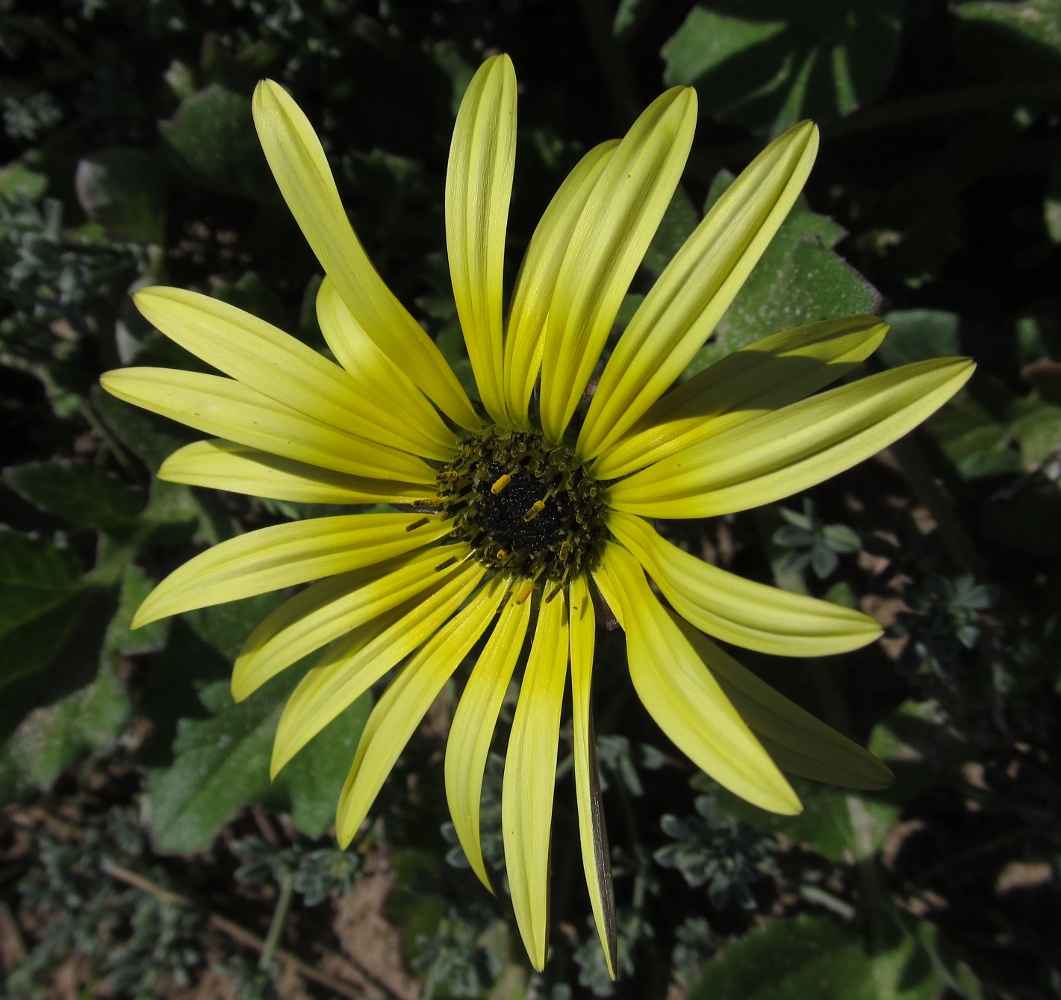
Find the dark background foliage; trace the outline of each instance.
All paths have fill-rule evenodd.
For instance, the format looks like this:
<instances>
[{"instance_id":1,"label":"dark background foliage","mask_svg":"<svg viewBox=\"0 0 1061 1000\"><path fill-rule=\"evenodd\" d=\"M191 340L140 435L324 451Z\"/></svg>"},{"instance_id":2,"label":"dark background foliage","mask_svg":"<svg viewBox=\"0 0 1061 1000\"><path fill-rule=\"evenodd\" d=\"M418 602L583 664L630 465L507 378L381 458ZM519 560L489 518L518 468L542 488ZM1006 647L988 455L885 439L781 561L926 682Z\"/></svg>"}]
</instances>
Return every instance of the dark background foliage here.
<instances>
[{"instance_id":1,"label":"dark background foliage","mask_svg":"<svg viewBox=\"0 0 1061 1000\"><path fill-rule=\"evenodd\" d=\"M1061 0L821 0L577 0L0 0L0 408L0 802L0 949L7 996L263 996L765 998L1061 997L1061 783L1058 739L1061 633ZM321 275L279 197L254 137L248 98L266 74L288 86L322 135L350 216L378 268L466 379L470 375L448 285L442 214L445 164L455 108L477 64L495 50L512 54L520 83L518 158L507 260L509 284L541 210L582 151L619 133L665 85L696 85L702 114L689 167L620 316L622 322L715 197L773 134L808 115L822 124L822 149L808 189L693 369L779 328L856 311L881 311L893 330L867 370L961 352L980 362L969 388L920 430L860 467L778 507L660 529L691 551L741 574L868 610L888 627L884 641L850 655L811 662L737 653L758 674L889 761L899 780L885 793L860 795L800 782L804 815L774 818L737 800L694 771L653 726L625 681L621 636L602 632L596 714L617 890L620 980L608 982L580 879L567 730L562 735L554 836L551 956L543 976L530 974L503 893L490 898L472 876L447 823L439 762L459 683L440 700L400 761L354 850L338 853L327 828L372 695L351 706L270 785L266 768L274 724L300 666L237 707L226 684L234 651L278 595L228 605L128 632L132 612L158 578L205 546L244 530L325 511L153 482L153 470L189 433L99 394L97 375L124 363L200 366L136 315L128 292L161 280L232 301L322 348L311 305ZM489 767L483 814L485 853L502 886L498 756Z\"/></svg>"}]
</instances>

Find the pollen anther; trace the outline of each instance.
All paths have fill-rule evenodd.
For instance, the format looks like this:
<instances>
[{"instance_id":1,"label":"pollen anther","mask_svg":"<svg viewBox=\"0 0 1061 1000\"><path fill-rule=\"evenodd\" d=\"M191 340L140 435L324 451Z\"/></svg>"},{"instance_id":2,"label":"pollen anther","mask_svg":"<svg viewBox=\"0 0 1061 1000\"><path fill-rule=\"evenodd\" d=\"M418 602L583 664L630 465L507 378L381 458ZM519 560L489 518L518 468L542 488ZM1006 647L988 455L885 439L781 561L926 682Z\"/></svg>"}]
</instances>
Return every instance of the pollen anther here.
<instances>
[{"instance_id":1,"label":"pollen anther","mask_svg":"<svg viewBox=\"0 0 1061 1000\"><path fill-rule=\"evenodd\" d=\"M526 523L532 521L545 507L545 502L542 500L537 500L523 516L523 519Z\"/></svg>"}]
</instances>

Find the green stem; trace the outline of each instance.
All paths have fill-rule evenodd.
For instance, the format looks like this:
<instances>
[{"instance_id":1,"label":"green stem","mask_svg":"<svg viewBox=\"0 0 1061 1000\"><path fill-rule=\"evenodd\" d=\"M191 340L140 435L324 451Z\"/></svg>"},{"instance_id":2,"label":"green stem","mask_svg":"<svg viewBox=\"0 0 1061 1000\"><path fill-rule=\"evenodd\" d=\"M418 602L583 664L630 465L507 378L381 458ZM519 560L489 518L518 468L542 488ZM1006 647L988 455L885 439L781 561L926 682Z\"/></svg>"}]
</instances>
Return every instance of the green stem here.
<instances>
[{"instance_id":1,"label":"green stem","mask_svg":"<svg viewBox=\"0 0 1061 1000\"><path fill-rule=\"evenodd\" d=\"M258 967L261 971L268 971L272 965L287 918L293 896L294 872L288 872L280 879L280 892L260 957Z\"/></svg>"},{"instance_id":2,"label":"green stem","mask_svg":"<svg viewBox=\"0 0 1061 1000\"><path fill-rule=\"evenodd\" d=\"M822 131L827 137L905 124L934 117L973 113L1027 103L1052 102L1061 98L1061 89L1055 81L1043 82L1035 81L1004 85L994 84L956 88L920 95L901 101L888 102L856 112L842 119L823 125Z\"/></svg>"},{"instance_id":3,"label":"green stem","mask_svg":"<svg viewBox=\"0 0 1061 1000\"><path fill-rule=\"evenodd\" d=\"M951 561L960 572L967 573L981 580L985 578L985 570L973 543L959 519L951 499L937 480L916 441L915 436L909 436L893 443L890 449L917 498L928 510L938 525L941 539Z\"/></svg>"},{"instance_id":4,"label":"green stem","mask_svg":"<svg viewBox=\"0 0 1061 1000\"><path fill-rule=\"evenodd\" d=\"M881 880L872 820L862 799L854 795L846 797L853 837L856 860L855 870L861 893L867 943L870 954L879 954L886 948L887 932L884 918L888 904Z\"/></svg>"},{"instance_id":5,"label":"green stem","mask_svg":"<svg viewBox=\"0 0 1061 1000\"><path fill-rule=\"evenodd\" d=\"M126 453L124 447L112 433L105 423L96 413L91 402L86 402L81 408L81 414L91 428L99 434L104 443L125 471L135 475L142 480L142 475L137 470L134 462Z\"/></svg>"},{"instance_id":6,"label":"green stem","mask_svg":"<svg viewBox=\"0 0 1061 1000\"><path fill-rule=\"evenodd\" d=\"M885 901L880 882L877 858L875 854L859 860L856 865L856 875L862 897L866 938L869 953L876 956L885 950L887 939L884 918Z\"/></svg>"},{"instance_id":7,"label":"green stem","mask_svg":"<svg viewBox=\"0 0 1061 1000\"><path fill-rule=\"evenodd\" d=\"M624 129L636 119L641 105L631 66L626 51L614 34L612 27L614 15L608 8L605 0L579 0L579 4L592 48L597 60L617 118Z\"/></svg>"}]
</instances>

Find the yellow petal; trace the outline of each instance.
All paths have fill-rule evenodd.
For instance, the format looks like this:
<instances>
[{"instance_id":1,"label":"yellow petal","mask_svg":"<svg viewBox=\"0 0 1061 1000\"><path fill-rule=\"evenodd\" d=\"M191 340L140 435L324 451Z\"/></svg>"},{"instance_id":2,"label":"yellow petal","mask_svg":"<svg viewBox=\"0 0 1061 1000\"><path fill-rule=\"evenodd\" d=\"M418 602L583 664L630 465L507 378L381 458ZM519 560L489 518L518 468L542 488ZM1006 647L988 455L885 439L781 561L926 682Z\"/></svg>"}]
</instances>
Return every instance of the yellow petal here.
<instances>
[{"instance_id":1,"label":"yellow petal","mask_svg":"<svg viewBox=\"0 0 1061 1000\"><path fill-rule=\"evenodd\" d=\"M502 797L502 821L506 866L515 917L530 961L536 970L543 970L547 951L550 839L560 719L567 670L568 642L567 602L563 590L551 601L542 603L514 717L505 762Z\"/></svg>"},{"instance_id":2,"label":"yellow petal","mask_svg":"<svg viewBox=\"0 0 1061 1000\"><path fill-rule=\"evenodd\" d=\"M272 755L271 773L274 777L303 746L399 662L433 636L459 608L481 581L486 571L474 561L468 561L442 579L431 584L430 589L389 612L386 618L364 632L358 630L329 650L301 681L286 704L277 728Z\"/></svg>"},{"instance_id":3,"label":"yellow petal","mask_svg":"<svg viewBox=\"0 0 1061 1000\"><path fill-rule=\"evenodd\" d=\"M449 533L452 525L437 518L427 519L418 514L348 514L269 526L222 542L185 563L158 584L141 605L132 623L133 628L177 613L249 597L370 566L415 550Z\"/></svg>"},{"instance_id":4,"label":"yellow petal","mask_svg":"<svg viewBox=\"0 0 1061 1000\"><path fill-rule=\"evenodd\" d=\"M607 576L621 606L631 678L640 700L667 736L701 769L731 791L765 810L790 815L800 812L802 807L792 789L702 662L696 652L651 591L635 558L616 544L607 545L598 574Z\"/></svg>"},{"instance_id":5,"label":"yellow petal","mask_svg":"<svg viewBox=\"0 0 1061 1000\"><path fill-rule=\"evenodd\" d=\"M336 819L336 835L341 848L348 845L365 819L383 784L406 744L447 681L492 620L507 590L508 582L496 576L478 591L464 607L420 648L392 682L371 713L361 736L354 761L340 795Z\"/></svg>"},{"instance_id":6,"label":"yellow petal","mask_svg":"<svg viewBox=\"0 0 1061 1000\"><path fill-rule=\"evenodd\" d=\"M505 343L505 389L508 412L518 427L529 428L528 406L541 364L545 329L554 290L563 260L574 230L589 197L618 141L614 140L596 146L583 157L564 181L551 201L534 232L522 263L513 294Z\"/></svg>"},{"instance_id":7,"label":"yellow petal","mask_svg":"<svg viewBox=\"0 0 1061 1000\"><path fill-rule=\"evenodd\" d=\"M270 80L259 83L253 97L254 121L262 147L284 199L327 275L334 281L344 301L365 331L386 354L402 363L418 386L458 425L473 428L479 424L469 400L435 344L393 295L372 265L351 226L340 199L324 150L306 116L283 88Z\"/></svg>"},{"instance_id":8,"label":"yellow petal","mask_svg":"<svg viewBox=\"0 0 1061 1000\"><path fill-rule=\"evenodd\" d=\"M577 451L585 459L592 458L619 439L678 377L714 329L788 213L808 177L818 149L818 129L806 120L770 143L725 192L667 266L624 331L603 372L579 437Z\"/></svg>"},{"instance_id":9,"label":"yellow petal","mask_svg":"<svg viewBox=\"0 0 1061 1000\"><path fill-rule=\"evenodd\" d=\"M332 352L353 381L365 405L376 416L372 419L405 426L405 432L418 444L413 453L444 460L454 457L457 447L455 434L446 425L433 405L397 363L386 355L366 333L342 299L332 279L325 277L317 291L316 314L322 334ZM400 408L394 404L401 399Z\"/></svg>"},{"instance_id":10,"label":"yellow petal","mask_svg":"<svg viewBox=\"0 0 1061 1000\"><path fill-rule=\"evenodd\" d=\"M765 747L782 769L801 776L850 788L869 790L878 790L892 785L894 777L886 765L866 750L820 721L779 693L720 649L673 612L673 619L745 721L762 741Z\"/></svg>"},{"instance_id":11,"label":"yellow petal","mask_svg":"<svg viewBox=\"0 0 1061 1000\"><path fill-rule=\"evenodd\" d=\"M610 977L616 979L617 939L614 895L608 842L603 812L592 712L592 677L595 624L592 601L587 580L578 576L570 583L570 652L574 767L582 859L594 918Z\"/></svg>"},{"instance_id":12,"label":"yellow petal","mask_svg":"<svg viewBox=\"0 0 1061 1000\"><path fill-rule=\"evenodd\" d=\"M298 660L453 574L452 566L437 570L451 559L466 557L467 545L448 545L391 560L386 563L323 580L290 599L266 617L249 636L235 662L232 679L232 696L239 702L267 680Z\"/></svg>"},{"instance_id":13,"label":"yellow petal","mask_svg":"<svg viewBox=\"0 0 1061 1000\"><path fill-rule=\"evenodd\" d=\"M831 477L880 451L928 417L961 388L973 372L973 362L961 358L932 360L904 366L822 393L724 432L700 444L685 449L609 487L609 503L617 509L652 517L705 517L751 508L789 496Z\"/></svg>"},{"instance_id":14,"label":"yellow petal","mask_svg":"<svg viewBox=\"0 0 1061 1000\"><path fill-rule=\"evenodd\" d=\"M503 369L502 310L505 239L515 157L516 121L516 77L508 55L497 55L486 60L472 78L459 108L451 144L446 180L446 230L450 272L456 306L481 400L495 423L508 423L502 388Z\"/></svg>"},{"instance_id":15,"label":"yellow petal","mask_svg":"<svg viewBox=\"0 0 1061 1000\"><path fill-rule=\"evenodd\" d=\"M677 612L701 630L727 642L775 655L815 656L832 654L858 648L879 638L883 631L875 620L852 609L747 580L708 564L665 540L644 519L611 510L607 525L616 538L636 557Z\"/></svg>"},{"instance_id":16,"label":"yellow petal","mask_svg":"<svg viewBox=\"0 0 1061 1000\"><path fill-rule=\"evenodd\" d=\"M253 315L217 299L186 290L159 286L138 291L133 298L142 315L171 339L216 368L274 400L323 423L391 447L440 460L452 459L456 449L454 435L443 432L441 440L417 433L415 427L396 413L393 400L402 388L394 384L381 387L390 400L387 406L374 403L346 371L289 335Z\"/></svg>"},{"instance_id":17,"label":"yellow petal","mask_svg":"<svg viewBox=\"0 0 1061 1000\"><path fill-rule=\"evenodd\" d=\"M602 452L592 466L594 475L605 480L627 475L739 424L798 401L845 375L876 350L889 328L875 316L854 316L804 326L764 338L724 357L658 400L626 435Z\"/></svg>"},{"instance_id":18,"label":"yellow petal","mask_svg":"<svg viewBox=\"0 0 1061 1000\"><path fill-rule=\"evenodd\" d=\"M290 460L223 439L211 439L190 444L173 453L164 461L157 474L158 478L167 481L299 503L345 504L406 503L420 499L432 500L436 489L424 485L362 478Z\"/></svg>"},{"instance_id":19,"label":"yellow petal","mask_svg":"<svg viewBox=\"0 0 1061 1000\"><path fill-rule=\"evenodd\" d=\"M497 625L471 674L453 717L447 741L445 764L445 780L448 804L456 833L472 868L486 887L492 890L483 857L480 838L480 805L483 779L496 722L524 641L530 617L531 601L509 602L503 610Z\"/></svg>"},{"instance_id":20,"label":"yellow petal","mask_svg":"<svg viewBox=\"0 0 1061 1000\"><path fill-rule=\"evenodd\" d=\"M673 88L659 97L644 111L609 158L571 235L551 301L542 360L541 419L546 438L559 443L592 373L623 298L678 183L691 144L696 118L696 96L692 89Z\"/></svg>"},{"instance_id":21,"label":"yellow petal","mask_svg":"<svg viewBox=\"0 0 1061 1000\"><path fill-rule=\"evenodd\" d=\"M366 478L395 479L424 484L432 483L435 477L430 467L413 455L355 436L298 412L233 379L174 369L144 367L113 370L100 377L103 388L118 398L206 432L296 461Z\"/></svg>"}]
</instances>

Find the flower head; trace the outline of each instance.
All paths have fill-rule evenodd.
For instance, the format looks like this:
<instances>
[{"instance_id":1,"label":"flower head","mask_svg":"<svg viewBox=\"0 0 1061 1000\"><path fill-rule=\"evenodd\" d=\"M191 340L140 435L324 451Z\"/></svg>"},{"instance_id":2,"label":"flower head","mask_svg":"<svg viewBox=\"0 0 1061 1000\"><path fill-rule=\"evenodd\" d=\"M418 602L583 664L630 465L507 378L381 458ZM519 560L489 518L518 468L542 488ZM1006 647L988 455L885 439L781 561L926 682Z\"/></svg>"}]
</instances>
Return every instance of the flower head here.
<instances>
[{"instance_id":1,"label":"flower head","mask_svg":"<svg viewBox=\"0 0 1061 1000\"><path fill-rule=\"evenodd\" d=\"M622 139L587 152L552 199L528 247L505 319L501 276L516 136L516 82L510 59L497 55L476 72L458 113L445 188L447 243L456 305L481 403L472 402L434 344L373 269L345 214L321 144L294 100L274 82L259 84L253 103L257 131L282 194L326 273L317 301L320 325L337 365L269 324L212 298L172 288L144 289L136 305L160 330L229 377L142 367L106 373L102 385L114 395L217 436L179 449L159 470L162 479L292 501L413 505L416 511L327 517L259 529L214 546L166 577L139 609L136 626L182 611L315 581L268 616L249 637L233 668L232 691L241 700L303 656L325 650L291 696L277 728L272 765L274 774L347 706L392 670L400 668L368 719L337 809L339 843L350 843L411 734L458 665L485 639L452 722L444 767L453 825L475 873L490 886L479 840L480 791L493 731L517 664L524 663L507 751L502 800L503 839L514 912L533 965L545 962L550 831L562 703L570 677L575 781L583 860L593 911L610 970L615 962L614 912L592 732L596 589L625 630L631 679L642 703L674 743L718 782L764 809L793 814L802 808L781 770L856 788L883 788L891 779L885 765L769 688L707 637L770 653L814 656L854 649L881 635L876 622L852 610L738 578L682 551L658 534L648 518L696 518L748 509L799 492L884 448L943 404L972 374L968 359L918 363L819 392L873 352L887 330L876 317L858 316L787 330L739 350L674 389L673 385L718 322L796 199L817 152L817 129L805 121L770 144L726 191L661 275L606 359L591 397L587 392L623 298L682 173L697 116L694 90L675 87L655 100Z\"/></svg>"}]
</instances>

